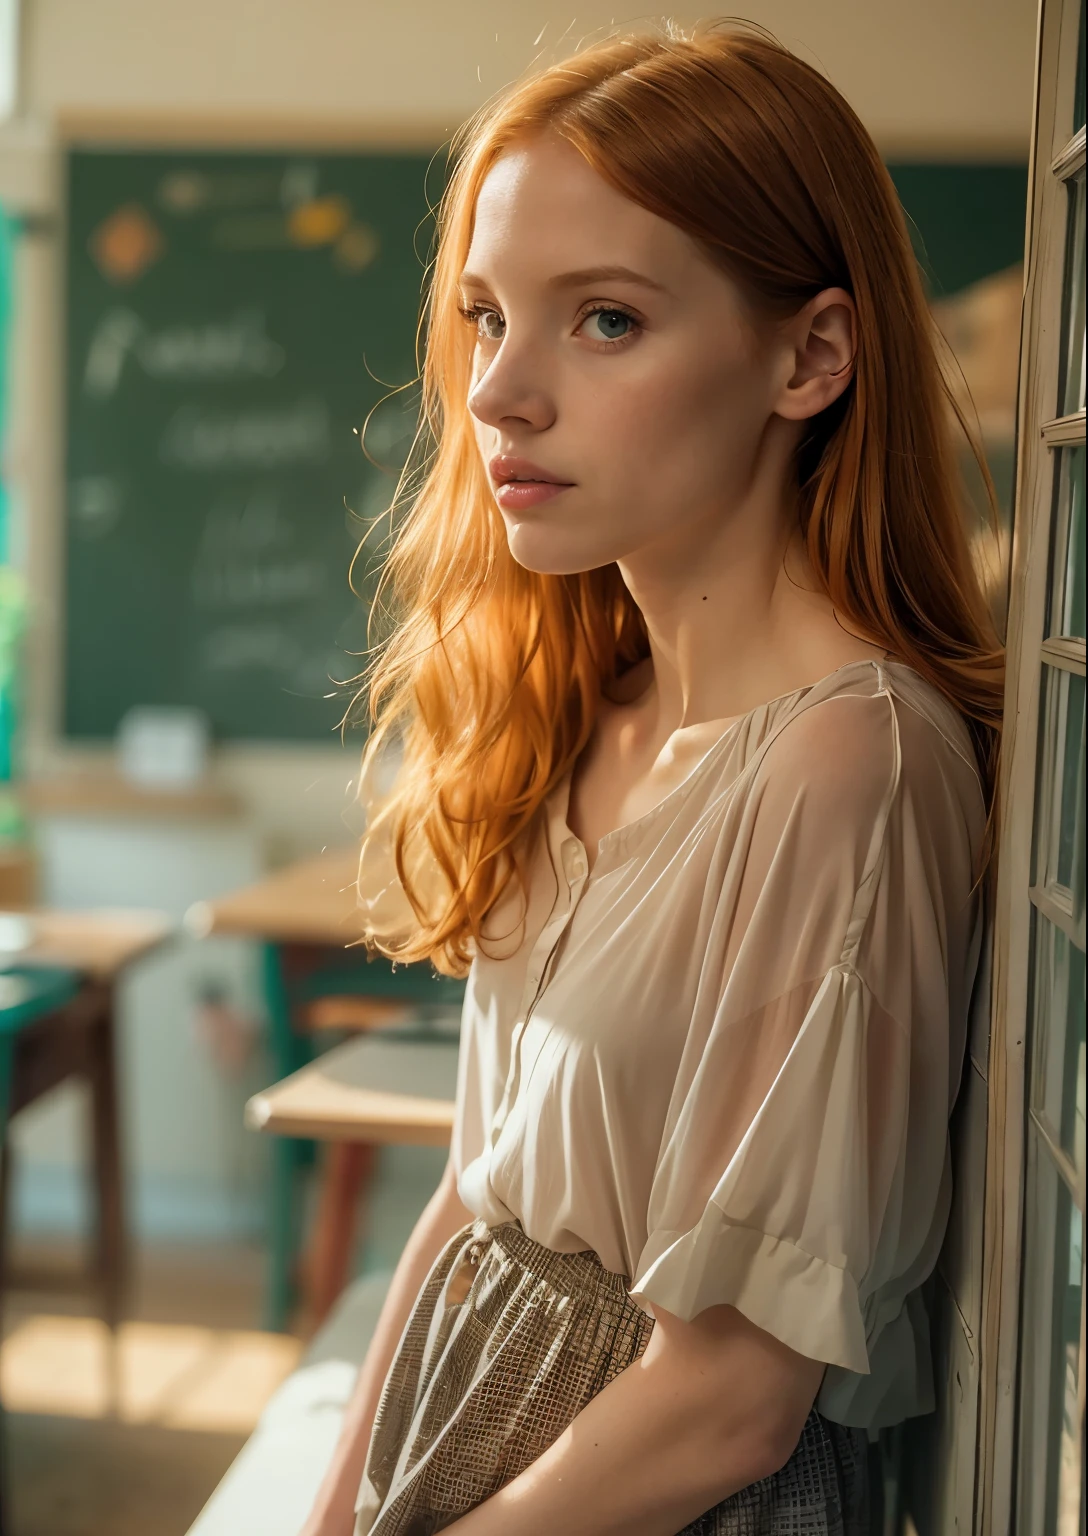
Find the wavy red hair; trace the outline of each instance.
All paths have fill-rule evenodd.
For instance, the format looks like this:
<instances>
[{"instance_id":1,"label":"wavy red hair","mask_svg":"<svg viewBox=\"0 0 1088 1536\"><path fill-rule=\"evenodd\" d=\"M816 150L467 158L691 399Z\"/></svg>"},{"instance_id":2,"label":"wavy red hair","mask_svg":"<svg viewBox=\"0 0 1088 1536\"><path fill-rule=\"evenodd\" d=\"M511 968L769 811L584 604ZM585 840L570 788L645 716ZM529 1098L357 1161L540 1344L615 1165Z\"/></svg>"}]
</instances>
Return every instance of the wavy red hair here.
<instances>
[{"instance_id":1,"label":"wavy red hair","mask_svg":"<svg viewBox=\"0 0 1088 1536\"><path fill-rule=\"evenodd\" d=\"M511 879L523 879L542 801L573 764L592 732L603 688L648 651L645 628L615 566L576 575L537 575L514 562L479 456L467 407L473 340L458 313L457 284L470 241L476 198L485 175L507 146L543 130L559 134L622 194L691 235L764 313L785 316L827 287L845 286L858 308L855 378L838 402L812 421L797 458L800 518L811 566L845 623L912 665L956 706L971 729L989 803L987 856L992 848L1005 660L972 557L954 437L962 429L993 493L981 453L942 373L938 340L894 186L864 126L828 80L757 28L713 23L686 34L675 28L610 37L514 86L467 124L454 143L455 166L439 210L437 251L424 315L423 421L393 506L404 509L381 585L394 622L367 676L373 730L364 756L364 782L394 736L404 753L396 784L366 833L389 840L416 920L409 935L367 935L382 952L460 975L468 966L485 917Z\"/></svg>"}]
</instances>

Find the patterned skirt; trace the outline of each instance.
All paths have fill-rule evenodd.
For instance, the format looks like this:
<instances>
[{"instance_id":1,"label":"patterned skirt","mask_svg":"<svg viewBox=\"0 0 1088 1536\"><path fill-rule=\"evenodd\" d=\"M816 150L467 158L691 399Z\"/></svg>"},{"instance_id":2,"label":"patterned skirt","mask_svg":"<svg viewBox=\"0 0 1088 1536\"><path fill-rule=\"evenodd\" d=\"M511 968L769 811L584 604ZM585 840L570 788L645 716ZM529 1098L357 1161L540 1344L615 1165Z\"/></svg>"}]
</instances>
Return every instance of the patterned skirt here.
<instances>
[{"instance_id":1,"label":"patterned skirt","mask_svg":"<svg viewBox=\"0 0 1088 1536\"><path fill-rule=\"evenodd\" d=\"M531 1240L514 1221L490 1228L479 1218L454 1235L437 1258L414 1306L383 1388L356 1507L355 1536L432 1536L487 1499L540 1456L592 1397L642 1354L655 1323L628 1294L626 1276L605 1270L595 1252L557 1253ZM794 1453L779 1471L733 1494L685 1527L680 1536L869 1536L868 1435L825 1419L812 1409Z\"/></svg>"}]
</instances>

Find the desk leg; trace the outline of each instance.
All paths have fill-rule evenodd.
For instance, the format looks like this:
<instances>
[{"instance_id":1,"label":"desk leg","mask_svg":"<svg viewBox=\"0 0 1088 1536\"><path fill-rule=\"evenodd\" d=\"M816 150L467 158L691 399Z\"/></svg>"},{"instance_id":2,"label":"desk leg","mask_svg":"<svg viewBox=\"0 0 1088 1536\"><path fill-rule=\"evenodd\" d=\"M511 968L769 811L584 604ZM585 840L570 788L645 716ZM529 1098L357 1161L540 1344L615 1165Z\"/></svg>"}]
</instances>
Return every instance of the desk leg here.
<instances>
[{"instance_id":1,"label":"desk leg","mask_svg":"<svg viewBox=\"0 0 1088 1536\"><path fill-rule=\"evenodd\" d=\"M358 1221L360 1196L369 1190L377 1164L378 1148L374 1143L334 1142L327 1147L307 1272L308 1327L314 1332L320 1327L349 1279Z\"/></svg>"},{"instance_id":2,"label":"desk leg","mask_svg":"<svg viewBox=\"0 0 1088 1536\"><path fill-rule=\"evenodd\" d=\"M299 1220L296 1206L299 1195L297 1176L300 1162L298 1145L293 1139L277 1137L271 1149L268 1270L266 1294L265 1325L268 1330L278 1332L286 1330L297 1292L294 1270L297 1257Z\"/></svg>"},{"instance_id":3,"label":"desk leg","mask_svg":"<svg viewBox=\"0 0 1088 1536\"><path fill-rule=\"evenodd\" d=\"M268 1271L265 1311L266 1328L276 1332L285 1330L296 1295L295 1269L299 1243L299 1169L313 1157L313 1142L292 1138L276 1137L271 1148L268 1224ZM308 1056L307 1044L293 1028L289 979L291 960L290 950L271 943L264 946L263 957L264 986L272 1056L277 1078L282 1078L305 1064Z\"/></svg>"},{"instance_id":4,"label":"desk leg","mask_svg":"<svg viewBox=\"0 0 1088 1536\"><path fill-rule=\"evenodd\" d=\"M128 1276L128 1246L125 1220L115 1022L115 994L111 987L102 987L100 1007L91 1030L88 1065L92 1102L92 1144L97 1221L95 1231L95 1270L101 1293L104 1320L113 1332L120 1323L126 1299Z\"/></svg>"}]
</instances>

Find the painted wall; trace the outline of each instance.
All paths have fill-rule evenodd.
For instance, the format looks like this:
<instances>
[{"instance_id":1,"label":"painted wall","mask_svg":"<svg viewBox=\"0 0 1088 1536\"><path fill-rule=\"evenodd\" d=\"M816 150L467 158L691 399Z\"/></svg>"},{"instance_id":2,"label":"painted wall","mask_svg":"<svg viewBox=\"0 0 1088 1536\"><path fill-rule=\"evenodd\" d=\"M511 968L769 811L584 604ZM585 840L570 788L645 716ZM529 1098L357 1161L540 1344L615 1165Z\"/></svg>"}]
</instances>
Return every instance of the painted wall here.
<instances>
[{"instance_id":1,"label":"painted wall","mask_svg":"<svg viewBox=\"0 0 1088 1536\"><path fill-rule=\"evenodd\" d=\"M180 115L239 121L246 119L356 123L411 129L436 122L449 131L490 93L526 69L537 53L552 58L600 29L655 12L599 0L575 4L545 0L313 0L194 0L183 6L159 0L26 0L24 98L27 109L48 117L76 113ZM866 0L751 0L741 10L821 67L851 101L883 148L907 155L923 150L1024 151L1029 128L1036 7L1021 0ZM683 4L676 13L681 23L715 11Z\"/></svg>"}]
</instances>

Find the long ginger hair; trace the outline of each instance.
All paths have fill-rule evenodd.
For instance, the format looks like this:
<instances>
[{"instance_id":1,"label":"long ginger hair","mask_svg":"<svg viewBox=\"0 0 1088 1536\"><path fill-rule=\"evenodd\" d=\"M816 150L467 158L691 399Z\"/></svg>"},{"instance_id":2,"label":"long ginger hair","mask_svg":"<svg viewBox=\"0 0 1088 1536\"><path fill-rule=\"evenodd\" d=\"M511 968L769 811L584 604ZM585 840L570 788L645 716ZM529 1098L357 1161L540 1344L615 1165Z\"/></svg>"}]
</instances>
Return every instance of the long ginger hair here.
<instances>
[{"instance_id":1,"label":"long ginger hair","mask_svg":"<svg viewBox=\"0 0 1088 1536\"><path fill-rule=\"evenodd\" d=\"M844 286L858 309L855 374L843 396L809 423L796 458L800 522L811 567L844 621L915 668L961 712L972 735L989 811L984 861L993 852L997 766L1004 687L1004 656L972 558L954 431L962 430L993 495L981 450L942 373L938 340L894 186L864 126L829 81L756 27L713 24L686 34L674 27L608 38L518 84L472 119L454 141L452 174L438 212L438 239L424 317L423 418L391 510L404 509L383 574L381 595L394 622L366 676L373 729L364 754L363 783L394 740L402 760L392 792L372 817L364 842L380 836L391 850L415 921L395 939L370 931L369 944L404 961L429 958L441 972L463 974L479 941L484 918L513 879L523 883L543 800L572 766L591 734L604 688L649 651L645 625L615 566L572 575L537 574L513 560L477 448L468 410L474 337L458 313L458 289L481 182L504 149L544 130L562 136L620 193L691 235L762 312L785 317L827 287Z\"/></svg>"}]
</instances>

